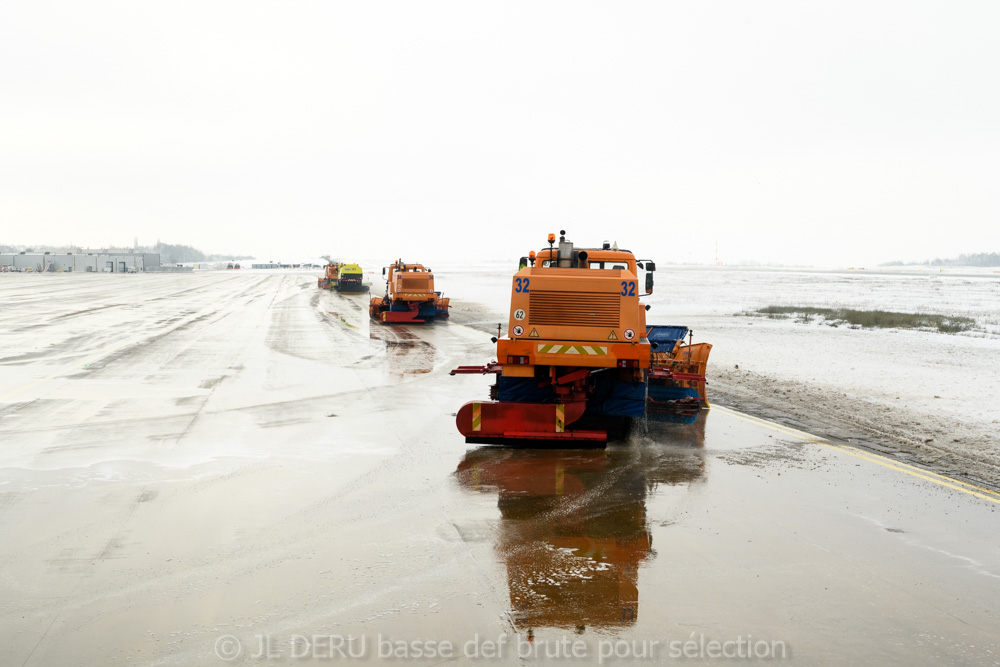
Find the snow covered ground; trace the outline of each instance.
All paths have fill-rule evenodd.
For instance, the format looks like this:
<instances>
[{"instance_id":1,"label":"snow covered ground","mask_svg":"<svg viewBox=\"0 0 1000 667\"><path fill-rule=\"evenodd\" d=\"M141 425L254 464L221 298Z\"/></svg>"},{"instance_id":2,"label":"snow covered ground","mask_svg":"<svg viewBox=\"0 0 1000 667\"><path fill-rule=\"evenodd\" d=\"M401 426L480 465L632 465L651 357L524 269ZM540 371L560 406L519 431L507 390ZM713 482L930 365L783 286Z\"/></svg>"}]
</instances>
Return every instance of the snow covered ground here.
<instances>
[{"instance_id":1,"label":"snow covered ground","mask_svg":"<svg viewBox=\"0 0 1000 667\"><path fill-rule=\"evenodd\" d=\"M1000 488L1000 322L1000 274L990 269L957 269L905 268L837 271L711 267L676 267L660 265L655 275L657 288L649 298L648 323L688 325L696 340L714 344L709 370L709 400L853 444L867 447L970 481ZM845 308L966 316L976 320L974 330L959 334L897 329L859 329L791 319L772 319L747 313L769 305ZM438 267L438 286L450 294L457 309L476 309L468 303L474 299L484 306L470 318L505 322L509 286L502 266L454 268Z\"/></svg>"},{"instance_id":2,"label":"snow covered ground","mask_svg":"<svg viewBox=\"0 0 1000 667\"><path fill-rule=\"evenodd\" d=\"M821 272L721 269L669 269L658 274L661 288L657 300L695 329L698 337L714 344L710 376L710 396L717 402L885 452L960 478L1000 486L1000 444L996 435L1000 422L1000 275L983 272ZM744 314L768 305L835 307L972 317L976 330L960 334L894 329L855 329L793 319L777 320Z\"/></svg>"}]
</instances>

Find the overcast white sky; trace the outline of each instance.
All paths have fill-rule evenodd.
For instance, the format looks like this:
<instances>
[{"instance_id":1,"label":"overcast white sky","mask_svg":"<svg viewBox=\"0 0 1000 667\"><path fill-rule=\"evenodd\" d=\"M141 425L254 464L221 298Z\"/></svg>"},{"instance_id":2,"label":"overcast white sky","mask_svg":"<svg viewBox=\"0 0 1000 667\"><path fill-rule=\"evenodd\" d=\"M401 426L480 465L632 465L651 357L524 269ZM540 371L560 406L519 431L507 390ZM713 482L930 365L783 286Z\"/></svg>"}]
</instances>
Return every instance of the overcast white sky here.
<instances>
[{"instance_id":1,"label":"overcast white sky","mask_svg":"<svg viewBox=\"0 0 1000 667\"><path fill-rule=\"evenodd\" d=\"M143 2L7 0L0 4L0 243L72 243L83 246L167 242L270 258L324 255L439 260L453 252L505 259L542 246L545 233L563 228L581 246L611 239L664 263L684 261L747 260L842 266L1000 250L1000 38L1000 2L771 2L596 2L254 1Z\"/></svg>"}]
</instances>

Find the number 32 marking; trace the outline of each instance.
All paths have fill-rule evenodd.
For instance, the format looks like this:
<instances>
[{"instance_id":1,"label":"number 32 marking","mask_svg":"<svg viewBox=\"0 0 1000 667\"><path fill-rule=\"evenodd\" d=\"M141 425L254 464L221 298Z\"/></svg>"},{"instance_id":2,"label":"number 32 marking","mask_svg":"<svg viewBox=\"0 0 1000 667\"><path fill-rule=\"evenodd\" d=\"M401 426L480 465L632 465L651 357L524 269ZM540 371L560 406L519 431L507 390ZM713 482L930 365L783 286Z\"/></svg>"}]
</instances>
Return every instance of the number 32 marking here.
<instances>
[{"instance_id":1,"label":"number 32 marking","mask_svg":"<svg viewBox=\"0 0 1000 667\"><path fill-rule=\"evenodd\" d=\"M529 293L529 278L515 278L515 293Z\"/></svg>"},{"instance_id":2,"label":"number 32 marking","mask_svg":"<svg viewBox=\"0 0 1000 667\"><path fill-rule=\"evenodd\" d=\"M634 281L622 281L621 284L622 287L621 296L627 297L628 296L635 296L635 292L636 284Z\"/></svg>"}]
</instances>

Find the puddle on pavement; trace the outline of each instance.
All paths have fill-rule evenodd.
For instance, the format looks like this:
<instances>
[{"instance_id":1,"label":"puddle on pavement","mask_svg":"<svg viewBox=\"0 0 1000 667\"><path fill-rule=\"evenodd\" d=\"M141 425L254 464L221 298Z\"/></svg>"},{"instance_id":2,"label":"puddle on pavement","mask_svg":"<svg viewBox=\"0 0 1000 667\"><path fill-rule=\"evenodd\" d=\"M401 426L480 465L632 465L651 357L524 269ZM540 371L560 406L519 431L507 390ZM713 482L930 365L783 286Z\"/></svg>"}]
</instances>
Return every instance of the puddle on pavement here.
<instances>
[{"instance_id":1,"label":"puddle on pavement","mask_svg":"<svg viewBox=\"0 0 1000 667\"><path fill-rule=\"evenodd\" d=\"M762 469L767 468L790 468L804 470L821 470L826 464L827 456L817 455L807 443L793 440L776 439L771 443L751 448L727 452L716 457L731 465L748 466Z\"/></svg>"},{"instance_id":2,"label":"puddle on pavement","mask_svg":"<svg viewBox=\"0 0 1000 667\"><path fill-rule=\"evenodd\" d=\"M387 361L387 367L398 373L408 375L429 373L433 370L436 351L433 345L419 338L413 333L398 325L391 328L374 323L370 331L370 339L383 344Z\"/></svg>"}]
</instances>

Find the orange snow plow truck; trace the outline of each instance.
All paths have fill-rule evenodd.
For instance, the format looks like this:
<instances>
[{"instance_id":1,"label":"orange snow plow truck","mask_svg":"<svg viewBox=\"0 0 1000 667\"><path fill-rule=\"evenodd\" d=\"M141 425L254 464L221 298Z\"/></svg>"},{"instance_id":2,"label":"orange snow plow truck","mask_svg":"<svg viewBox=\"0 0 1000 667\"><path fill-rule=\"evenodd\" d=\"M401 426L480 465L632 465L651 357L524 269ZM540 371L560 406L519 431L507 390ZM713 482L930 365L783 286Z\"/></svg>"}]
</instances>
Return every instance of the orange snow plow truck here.
<instances>
[{"instance_id":1,"label":"orange snow plow truck","mask_svg":"<svg viewBox=\"0 0 1000 667\"><path fill-rule=\"evenodd\" d=\"M603 446L609 435L625 436L635 419L691 423L706 404L705 372L711 344L692 344L688 327L646 325L646 305L639 302L640 290L652 294L654 261L636 259L632 252L604 243L602 248L576 249L562 231L557 246L554 233L548 236L549 247L520 259L520 267L513 279L507 335L493 340L497 343L497 360L485 366L462 366L451 373L495 373L497 381L490 388L490 400L465 403L457 412L456 425L469 443L492 443L528 446ZM644 285L639 282L639 269L645 271Z\"/></svg>"},{"instance_id":2,"label":"orange snow plow truck","mask_svg":"<svg viewBox=\"0 0 1000 667\"><path fill-rule=\"evenodd\" d=\"M324 256L321 258L327 261L327 263L324 268L324 276L318 279L318 287L321 289L333 289L337 281L338 271L340 267L340 263L333 260L328 256Z\"/></svg>"},{"instance_id":3,"label":"orange snow plow truck","mask_svg":"<svg viewBox=\"0 0 1000 667\"><path fill-rule=\"evenodd\" d=\"M441 292L434 290L434 275L430 269L420 264L406 264L399 260L383 270L383 275L387 275L386 292L383 297L373 297L370 301L369 313L372 319L387 323L414 323L433 322L436 317L448 317L449 299L441 296Z\"/></svg>"}]
</instances>

